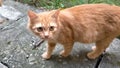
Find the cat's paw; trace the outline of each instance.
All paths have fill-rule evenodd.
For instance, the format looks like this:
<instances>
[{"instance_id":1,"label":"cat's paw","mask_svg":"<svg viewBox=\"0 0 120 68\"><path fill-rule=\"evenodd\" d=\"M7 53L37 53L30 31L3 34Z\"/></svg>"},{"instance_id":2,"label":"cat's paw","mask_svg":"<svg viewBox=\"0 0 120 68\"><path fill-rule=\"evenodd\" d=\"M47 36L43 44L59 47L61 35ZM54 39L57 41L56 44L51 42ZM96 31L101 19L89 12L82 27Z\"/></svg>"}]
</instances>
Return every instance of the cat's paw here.
<instances>
[{"instance_id":1,"label":"cat's paw","mask_svg":"<svg viewBox=\"0 0 120 68\"><path fill-rule=\"evenodd\" d=\"M51 55L47 54L47 52L46 52L41 55L43 59L47 59L45 60L50 59Z\"/></svg>"},{"instance_id":2,"label":"cat's paw","mask_svg":"<svg viewBox=\"0 0 120 68\"><path fill-rule=\"evenodd\" d=\"M97 57L91 52L87 54L87 58L90 59L96 59Z\"/></svg>"},{"instance_id":3,"label":"cat's paw","mask_svg":"<svg viewBox=\"0 0 120 68\"><path fill-rule=\"evenodd\" d=\"M64 50L60 52L60 56L65 57L66 57L70 54L66 54L64 51Z\"/></svg>"}]
</instances>

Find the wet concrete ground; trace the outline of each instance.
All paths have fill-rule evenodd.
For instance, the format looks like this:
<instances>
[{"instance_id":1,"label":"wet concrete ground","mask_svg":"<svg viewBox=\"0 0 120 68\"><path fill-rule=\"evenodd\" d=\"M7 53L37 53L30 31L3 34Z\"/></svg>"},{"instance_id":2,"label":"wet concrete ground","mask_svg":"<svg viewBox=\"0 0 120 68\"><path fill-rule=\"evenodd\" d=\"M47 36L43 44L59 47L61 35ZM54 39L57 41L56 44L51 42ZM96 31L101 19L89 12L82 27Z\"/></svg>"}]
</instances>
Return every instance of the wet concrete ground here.
<instances>
[{"instance_id":1,"label":"wet concrete ground","mask_svg":"<svg viewBox=\"0 0 120 68\"><path fill-rule=\"evenodd\" d=\"M75 43L75 44L70 56L66 58L63 58L59 56L59 52L63 49L61 45L58 44L58 45L54 51L52 58L49 60L44 60L41 58L41 54L45 51L46 43L46 42L41 45L42 46L35 50L32 50L33 46L33 43L39 41L40 39L34 35L26 28L27 22L27 11L29 10L33 10L37 12L43 12L43 10L38 9L28 5L15 2L11 0L6 0L3 5L4 6L0 7L0 44L0 59L1 63L0 64L0 68L38 68L95 68L95 66L98 61L98 59L94 60L89 60L86 58L86 54L90 51L91 51L91 46L95 45L93 44L89 44ZM98 67L99 68L120 68L120 49L119 44L120 46L120 40L118 39L114 39L110 46L106 51Z\"/></svg>"}]
</instances>

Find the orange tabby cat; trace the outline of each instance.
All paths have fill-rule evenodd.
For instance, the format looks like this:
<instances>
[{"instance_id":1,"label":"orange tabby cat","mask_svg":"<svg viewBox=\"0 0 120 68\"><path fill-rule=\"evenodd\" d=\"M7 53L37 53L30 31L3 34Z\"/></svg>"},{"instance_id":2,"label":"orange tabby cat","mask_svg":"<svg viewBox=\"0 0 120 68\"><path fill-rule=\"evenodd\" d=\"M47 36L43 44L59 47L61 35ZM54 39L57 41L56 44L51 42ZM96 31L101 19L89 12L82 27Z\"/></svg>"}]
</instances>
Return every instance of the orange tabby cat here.
<instances>
[{"instance_id":1,"label":"orange tabby cat","mask_svg":"<svg viewBox=\"0 0 120 68\"><path fill-rule=\"evenodd\" d=\"M64 50L60 52L61 55L65 57L67 57L70 53L73 47L74 42L90 43L94 42L96 43L96 47L94 48L92 52L88 53L87 56L88 58L93 59L97 58L109 45L112 40L119 35L120 35L120 7L111 5L103 4L86 4L84 5L80 5L69 8L68 8L61 10L54 10L41 13L36 13L32 11L30 11L28 12L29 20L28 26L33 32L34 33L41 38L47 40L48 42L48 48L46 52L44 53L43 53L42 57L45 59L49 59L53 50L55 47L56 43L59 43L63 45L64 46Z\"/></svg>"}]
</instances>

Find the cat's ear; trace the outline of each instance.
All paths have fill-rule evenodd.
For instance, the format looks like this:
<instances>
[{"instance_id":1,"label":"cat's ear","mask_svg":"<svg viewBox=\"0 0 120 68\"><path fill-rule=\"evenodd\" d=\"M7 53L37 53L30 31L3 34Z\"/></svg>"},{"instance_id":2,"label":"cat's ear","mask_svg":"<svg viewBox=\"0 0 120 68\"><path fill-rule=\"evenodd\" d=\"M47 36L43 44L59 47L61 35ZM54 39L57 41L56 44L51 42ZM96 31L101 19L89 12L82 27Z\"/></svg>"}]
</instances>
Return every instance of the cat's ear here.
<instances>
[{"instance_id":1,"label":"cat's ear","mask_svg":"<svg viewBox=\"0 0 120 68\"><path fill-rule=\"evenodd\" d=\"M57 9L59 10L55 10L54 14L52 16L53 18L57 18L61 10L62 9Z\"/></svg>"},{"instance_id":2,"label":"cat's ear","mask_svg":"<svg viewBox=\"0 0 120 68\"><path fill-rule=\"evenodd\" d=\"M35 19L37 16L38 15L34 12L30 10L29 9L28 14L29 18L31 19Z\"/></svg>"}]
</instances>

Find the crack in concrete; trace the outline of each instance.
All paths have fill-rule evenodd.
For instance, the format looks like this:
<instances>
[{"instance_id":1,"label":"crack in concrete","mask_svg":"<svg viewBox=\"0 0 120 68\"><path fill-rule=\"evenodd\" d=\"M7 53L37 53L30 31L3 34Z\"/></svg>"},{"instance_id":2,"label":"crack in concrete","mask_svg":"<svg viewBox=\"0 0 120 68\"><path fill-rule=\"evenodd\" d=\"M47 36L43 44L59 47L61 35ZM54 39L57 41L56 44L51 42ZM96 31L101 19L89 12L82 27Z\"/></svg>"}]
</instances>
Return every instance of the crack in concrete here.
<instances>
[{"instance_id":1,"label":"crack in concrete","mask_svg":"<svg viewBox=\"0 0 120 68\"><path fill-rule=\"evenodd\" d=\"M94 68L99 68L99 66L104 56L105 52L105 50L98 58Z\"/></svg>"},{"instance_id":2,"label":"crack in concrete","mask_svg":"<svg viewBox=\"0 0 120 68\"><path fill-rule=\"evenodd\" d=\"M10 68L10 66L6 63L2 61L1 60L1 64L5 65L6 67Z\"/></svg>"}]
</instances>

